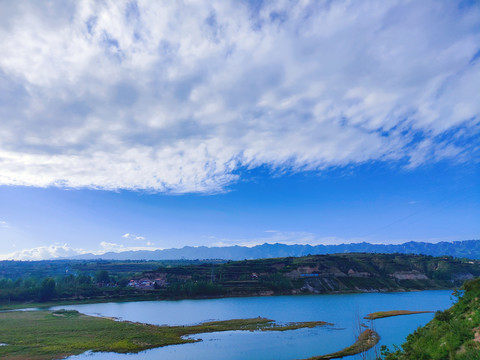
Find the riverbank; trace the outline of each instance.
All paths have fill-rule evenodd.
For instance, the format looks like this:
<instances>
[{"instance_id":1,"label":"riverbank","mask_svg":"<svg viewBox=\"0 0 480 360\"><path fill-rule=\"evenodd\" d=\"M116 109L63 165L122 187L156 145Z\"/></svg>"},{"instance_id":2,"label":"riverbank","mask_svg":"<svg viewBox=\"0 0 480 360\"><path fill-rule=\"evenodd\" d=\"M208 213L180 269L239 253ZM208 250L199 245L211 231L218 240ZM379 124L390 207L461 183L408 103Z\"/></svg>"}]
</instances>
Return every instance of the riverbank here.
<instances>
[{"instance_id":1,"label":"riverbank","mask_svg":"<svg viewBox=\"0 0 480 360\"><path fill-rule=\"evenodd\" d=\"M227 298L245 298L261 296L261 297L280 296L287 296L291 295L300 296L329 295L342 295L351 294L374 293L403 293L433 290L455 290L449 286L444 288L427 288L419 290L417 289L386 289L381 291L377 290L351 290L337 291L319 294L317 293L284 293L241 295L215 295L209 296L205 295L189 296L169 296L161 295L151 292L135 296L120 296L84 298L61 299L42 302L35 301L23 302L11 302L0 304L0 311L8 311L30 309L46 309L57 306L70 305L95 304L115 302L117 303L147 301L163 301L194 300L218 299Z\"/></svg>"}]
</instances>

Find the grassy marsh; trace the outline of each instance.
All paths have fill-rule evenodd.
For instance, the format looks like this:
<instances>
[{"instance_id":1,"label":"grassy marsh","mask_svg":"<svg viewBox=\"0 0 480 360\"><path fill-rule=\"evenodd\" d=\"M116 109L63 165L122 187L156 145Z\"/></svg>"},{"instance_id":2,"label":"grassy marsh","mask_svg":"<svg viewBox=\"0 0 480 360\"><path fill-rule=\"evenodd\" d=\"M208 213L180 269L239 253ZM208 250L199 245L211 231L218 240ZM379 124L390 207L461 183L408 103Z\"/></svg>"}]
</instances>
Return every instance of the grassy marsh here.
<instances>
[{"instance_id":1,"label":"grassy marsh","mask_svg":"<svg viewBox=\"0 0 480 360\"><path fill-rule=\"evenodd\" d=\"M199 341L182 336L212 332L237 330L258 331L282 331L328 325L328 323L320 321L278 324L269 319L263 318L242 319L208 322L190 326L160 326L120 321L104 318L88 316L75 311L59 310L61 311L17 311L0 313L0 343L9 344L0 348L0 358L7 360L21 360L26 359L37 360L58 359L71 355L79 354L89 350L95 351L125 353L135 353L147 349L169 345L189 343Z\"/></svg>"}]
</instances>

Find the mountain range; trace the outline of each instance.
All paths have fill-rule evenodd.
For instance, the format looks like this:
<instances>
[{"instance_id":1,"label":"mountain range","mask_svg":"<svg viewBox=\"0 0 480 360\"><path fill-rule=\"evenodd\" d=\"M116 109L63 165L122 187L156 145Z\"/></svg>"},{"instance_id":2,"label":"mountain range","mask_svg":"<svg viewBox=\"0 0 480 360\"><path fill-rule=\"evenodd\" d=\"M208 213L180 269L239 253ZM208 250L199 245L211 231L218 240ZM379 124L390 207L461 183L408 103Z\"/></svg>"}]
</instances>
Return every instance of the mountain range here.
<instances>
[{"instance_id":1,"label":"mountain range","mask_svg":"<svg viewBox=\"0 0 480 360\"><path fill-rule=\"evenodd\" d=\"M70 259L94 259L117 260L170 260L183 259L187 260L206 259L215 259L234 260L305 256L312 255L347 253L387 253L418 254L436 256L449 256L463 258L480 259L480 240L467 240L463 241L430 243L412 241L397 245L371 244L366 242L334 245L288 245L276 243L259 245L251 247L238 246L218 247L208 247L202 246L196 247L186 246L182 248L177 248L149 251L145 250L137 251L110 252L100 255L96 255L89 253L76 256Z\"/></svg>"}]
</instances>

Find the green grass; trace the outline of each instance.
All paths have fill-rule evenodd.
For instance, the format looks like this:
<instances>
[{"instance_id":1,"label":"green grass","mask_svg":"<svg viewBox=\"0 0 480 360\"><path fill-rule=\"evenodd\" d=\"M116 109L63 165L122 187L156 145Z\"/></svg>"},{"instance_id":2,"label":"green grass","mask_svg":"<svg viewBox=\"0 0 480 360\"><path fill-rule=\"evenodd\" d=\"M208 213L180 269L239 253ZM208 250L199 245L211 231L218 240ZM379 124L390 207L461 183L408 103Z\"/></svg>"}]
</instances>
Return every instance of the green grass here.
<instances>
[{"instance_id":1,"label":"green grass","mask_svg":"<svg viewBox=\"0 0 480 360\"><path fill-rule=\"evenodd\" d=\"M0 347L0 358L6 360L21 360L26 359L37 360L58 359L71 355L79 354L88 350L108 352L127 353L134 353L156 347L194 342L199 340L181 338L182 336L210 332L238 330L257 331L281 331L328 325L320 321L313 322L278 324L266 318L238 319L223 321L208 322L191 326L157 326L138 323L113 321L112 319L87 316L74 311L61 310L59 311L20 311L0 313L0 342L9 345Z\"/></svg>"},{"instance_id":2,"label":"green grass","mask_svg":"<svg viewBox=\"0 0 480 360\"><path fill-rule=\"evenodd\" d=\"M405 315L419 314L426 313L433 313L433 311L418 311L398 310L394 310L390 311L383 311L371 313L364 317L365 319L372 320L389 317Z\"/></svg>"}]
</instances>

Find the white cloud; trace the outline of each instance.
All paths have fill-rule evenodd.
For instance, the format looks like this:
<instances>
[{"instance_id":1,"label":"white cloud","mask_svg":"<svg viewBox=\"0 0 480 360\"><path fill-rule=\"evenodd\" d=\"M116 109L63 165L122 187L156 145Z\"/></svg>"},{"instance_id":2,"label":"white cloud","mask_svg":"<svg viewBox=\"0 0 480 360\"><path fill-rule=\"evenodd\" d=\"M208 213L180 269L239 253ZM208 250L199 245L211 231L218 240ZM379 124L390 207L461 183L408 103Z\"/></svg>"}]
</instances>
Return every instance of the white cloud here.
<instances>
[{"instance_id":1,"label":"white cloud","mask_svg":"<svg viewBox=\"0 0 480 360\"><path fill-rule=\"evenodd\" d=\"M96 255L100 255L109 252L135 251L136 250L155 250L163 248L154 247L152 242L147 242L147 246L126 246L119 244L103 241L99 244L100 248L96 250L86 250L77 248L73 248L67 244L55 244L16 251L8 254L0 255L0 260L41 260L71 257L88 253L92 253Z\"/></svg>"},{"instance_id":2,"label":"white cloud","mask_svg":"<svg viewBox=\"0 0 480 360\"><path fill-rule=\"evenodd\" d=\"M0 228L9 228L9 224L5 221L0 221Z\"/></svg>"},{"instance_id":3,"label":"white cloud","mask_svg":"<svg viewBox=\"0 0 480 360\"><path fill-rule=\"evenodd\" d=\"M65 257L69 257L85 253L85 251L81 249L76 249L71 247L67 244L60 245L58 244L53 244L55 245L43 246L29 249L25 249L8 254L0 255L0 260L40 260L60 258Z\"/></svg>"},{"instance_id":4,"label":"white cloud","mask_svg":"<svg viewBox=\"0 0 480 360\"><path fill-rule=\"evenodd\" d=\"M201 192L220 191L228 184L238 179L237 169L266 165L272 168L297 171L355 164L373 160L386 161L406 161L412 166L454 157L468 162L479 155L473 140L479 133L480 95L480 6L462 7L455 1L404 1L266 2L258 12L234 1L178 2L84 1L70 3L58 2L44 7L35 2L1 2L0 7L0 185L51 186L140 189L175 192Z\"/></svg>"},{"instance_id":5,"label":"white cloud","mask_svg":"<svg viewBox=\"0 0 480 360\"><path fill-rule=\"evenodd\" d=\"M145 240L145 237L141 236L138 236L134 234L128 233L124 233L126 234L122 235L123 238L135 240Z\"/></svg>"}]
</instances>

